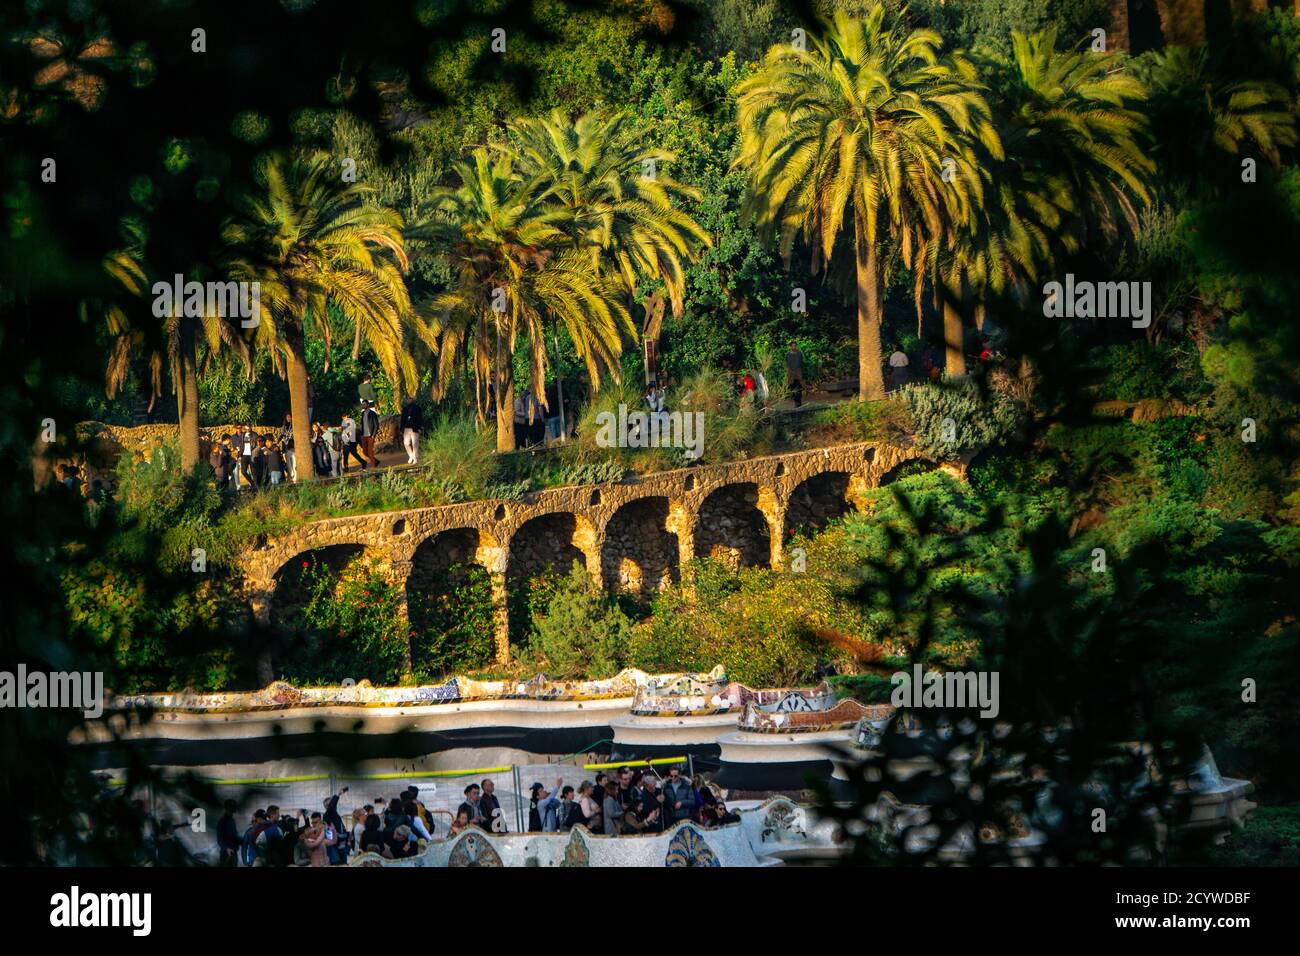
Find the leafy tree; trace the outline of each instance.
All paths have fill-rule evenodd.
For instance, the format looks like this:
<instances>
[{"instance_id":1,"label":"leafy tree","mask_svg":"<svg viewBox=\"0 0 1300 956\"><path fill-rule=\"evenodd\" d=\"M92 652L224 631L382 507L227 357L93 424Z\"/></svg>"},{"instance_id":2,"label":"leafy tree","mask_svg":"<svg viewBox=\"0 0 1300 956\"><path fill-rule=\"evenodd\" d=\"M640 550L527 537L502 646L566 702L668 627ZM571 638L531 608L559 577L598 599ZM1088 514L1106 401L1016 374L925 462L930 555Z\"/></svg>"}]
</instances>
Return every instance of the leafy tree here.
<instances>
[{"instance_id":1,"label":"leafy tree","mask_svg":"<svg viewBox=\"0 0 1300 956\"><path fill-rule=\"evenodd\" d=\"M590 256L597 270L633 298L656 279L666 289L675 317L682 315L685 282L684 263L693 258L697 247L709 245L708 235L681 205L700 198L699 191L678 183L666 169L676 158L672 152L651 144L644 128L637 129L628 113L585 114L572 121L559 109L548 117L520 120L512 125L513 140L507 148L521 175L536 180L549 199L568 213L563 227L576 250ZM641 335L648 340L657 340L663 302L654 295L647 305Z\"/></svg>"},{"instance_id":2,"label":"leafy tree","mask_svg":"<svg viewBox=\"0 0 1300 956\"><path fill-rule=\"evenodd\" d=\"M828 264L847 217L851 222L857 286L860 398L884 397L880 337L884 286L877 245L884 235L896 237L908 266L926 238L940 233L943 217L966 223L980 203L981 181L968 142L977 142L997 157L1002 152L971 64L959 55L942 55L943 39L930 29L912 29L877 1L860 20L839 13L803 50L790 43L771 47L759 72L737 87L737 109L742 136L738 163L751 172L750 208L780 236L780 250L787 262L799 234L811 245L814 265Z\"/></svg>"},{"instance_id":3,"label":"leafy tree","mask_svg":"<svg viewBox=\"0 0 1300 956\"><path fill-rule=\"evenodd\" d=\"M519 338L526 339L532 371L531 393L542 398L547 360L546 316L562 323L585 365L595 389L603 371L618 377L623 337L632 333L630 319L615 290L600 276L589 257L573 249L566 228L573 214L551 202L542 186L519 175L508 156L492 157L486 149L478 149L470 162L455 165L459 185L442 190L430 205L427 219L416 232L424 240L445 242L454 275L453 287L430 301L432 335L438 343L439 363L434 385L436 397L446 393L467 356L473 369L476 399L480 413L492 381L498 451L514 451L513 417L514 371L511 358Z\"/></svg>"},{"instance_id":4,"label":"leafy tree","mask_svg":"<svg viewBox=\"0 0 1300 956\"><path fill-rule=\"evenodd\" d=\"M262 192L245 198L241 211L226 227L223 234L231 249L230 275L237 280L259 283L261 315L254 332L254 342L271 353L276 370L284 369L288 376L295 448L310 448L306 338L313 327L329 347L332 336L331 308L346 316L372 346L389 378L405 392L418 381L406 343L407 329L423 329L413 318L402 273L407 266L399 215L371 203L371 188L343 181L335 161L323 153L288 156L273 153L262 160L259 167ZM310 467L298 471L300 480L314 480Z\"/></svg>"}]
</instances>

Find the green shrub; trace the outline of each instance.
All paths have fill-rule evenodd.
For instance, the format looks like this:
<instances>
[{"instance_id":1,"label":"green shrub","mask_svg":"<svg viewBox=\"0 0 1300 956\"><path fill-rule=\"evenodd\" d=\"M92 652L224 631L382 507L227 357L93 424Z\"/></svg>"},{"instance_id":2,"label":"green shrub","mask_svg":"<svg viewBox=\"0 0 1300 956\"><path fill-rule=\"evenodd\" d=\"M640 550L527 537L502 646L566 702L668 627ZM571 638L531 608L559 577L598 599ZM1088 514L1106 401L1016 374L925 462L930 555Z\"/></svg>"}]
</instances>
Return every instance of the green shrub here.
<instances>
[{"instance_id":1,"label":"green shrub","mask_svg":"<svg viewBox=\"0 0 1300 956\"><path fill-rule=\"evenodd\" d=\"M495 650L495 617L490 573L480 565L473 564L466 566L455 566L441 573L430 586L408 594L408 613L411 625L412 668L417 681L439 680L454 672L475 670L492 662Z\"/></svg>"},{"instance_id":2,"label":"green shrub","mask_svg":"<svg viewBox=\"0 0 1300 956\"><path fill-rule=\"evenodd\" d=\"M591 577L576 561L571 572L559 581L543 613L535 621L530 647L535 657L552 677L596 679L611 676L621 669L631 633L631 623L615 602L594 592Z\"/></svg>"},{"instance_id":3,"label":"green shrub","mask_svg":"<svg viewBox=\"0 0 1300 956\"><path fill-rule=\"evenodd\" d=\"M324 563L306 558L301 579L307 598L297 613L304 626L291 634L288 654L279 655L276 662L282 679L299 685L336 684L345 679L368 679L377 684L395 684L401 679L409 650L408 633L404 633L399 612L400 594L373 565L357 560L337 574Z\"/></svg>"},{"instance_id":4,"label":"green shrub","mask_svg":"<svg viewBox=\"0 0 1300 956\"><path fill-rule=\"evenodd\" d=\"M965 452L975 451L1008 441L1021 424L1021 412L1016 404L1000 393L993 391L982 392L978 383L970 378L955 380L946 377L937 382L912 383L899 390L912 419L914 444L922 453L940 460L950 460Z\"/></svg>"}]
</instances>

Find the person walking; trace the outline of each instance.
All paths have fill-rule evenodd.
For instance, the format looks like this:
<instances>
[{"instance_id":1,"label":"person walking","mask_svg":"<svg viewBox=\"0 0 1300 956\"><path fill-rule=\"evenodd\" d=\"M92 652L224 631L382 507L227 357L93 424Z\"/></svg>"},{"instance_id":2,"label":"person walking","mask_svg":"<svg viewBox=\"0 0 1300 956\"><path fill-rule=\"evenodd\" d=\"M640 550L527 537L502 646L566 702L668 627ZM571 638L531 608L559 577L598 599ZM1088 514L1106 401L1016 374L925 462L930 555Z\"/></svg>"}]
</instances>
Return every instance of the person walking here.
<instances>
[{"instance_id":1,"label":"person walking","mask_svg":"<svg viewBox=\"0 0 1300 956\"><path fill-rule=\"evenodd\" d=\"M403 443L407 456L408 464L413 465L418 464L419 446L419 439L424 427L423 412L412 395L406 399L401 412L400 425L402 431Z\"/></svg>"},{"instance_id":2,"label":"person walking","mask_svg":"<svg viewBox=\"0 0 1300 956\"><path fill-rule=\"evenodd\" d=\"M338 477L340 473L341 447L340 431L337 426L328 425L323 430L322 437L328 460L329 469L328 473L330 477Z\"/></svg>"},{"instance_id":3,"label":"person walking","mask_svg":"<svg viewBox=\"0 0 1300 956\"><path fill-rule=\"evenodd\" d=\"M369 462L372 467L379 468L379 463L375 453L376 440L379 429L379 417L373 402L368 402L363 407L361 414L361 448L362 454Z\"/></svg>"},{"instance_id":4,"label":"person walking","mask_svg":"<svg viewBox=\"0 0 1300 956\"><path fill-rule=\"evenodd\" d=\"M348 470L348 462L350 457L356 459L364 472L367 466L365 460L358 452L357 424L351 416L345 413L342 419L340 437L342 448L341 472L346 474Z\"/></svg>"},{"instance_id":5,"label":"person walking","mask_svg":"<svg viewBox=\"0 0 1300 956\"><path fill-rule=\"evenodd\" d=\"M787 385L796 408L801 406L803 402L804 374L804 364L803 357L795 341L791 341L789 350L786 355Z\"/></svg>"}]
</instances>

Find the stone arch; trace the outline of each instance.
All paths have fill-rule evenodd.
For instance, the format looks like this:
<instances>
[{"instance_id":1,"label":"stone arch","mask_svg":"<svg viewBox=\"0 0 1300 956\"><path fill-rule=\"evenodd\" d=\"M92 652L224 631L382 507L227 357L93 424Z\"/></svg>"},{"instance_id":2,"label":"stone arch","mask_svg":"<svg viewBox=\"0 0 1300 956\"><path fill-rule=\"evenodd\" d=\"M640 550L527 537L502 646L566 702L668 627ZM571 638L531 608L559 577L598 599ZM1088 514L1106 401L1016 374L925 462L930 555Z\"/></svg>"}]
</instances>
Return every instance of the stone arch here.
<instances>
[{"instance_id":1,"label":"stone arch","mask_svg":"<svg viewBox=\"0 0 1300 956\"><path fill-rule=\"evenodd\" d=\"M528 579L547 570L567 573L575 560L597 573L596 535L591 522L582 515L566 512L551 512L530 519L522 524L510 538L506 568L507 580L513 583Z\"/></svg>"},{"instance_id":2,"label":"stone arch","mask_svg":"<svg viewBox=\"0 0 1300 956\"><path fill-rule=\"evenodd\" d=\"M857 492L854 476L845 471L827 471L809 477L795 487L788 496L786 512L786 526L790 529L820 530L832 521L853 510L855 506L854 497Z\"/></svg>"},{"instance_id":3,"label":"stone arch","mask_svg":"<svg viewBox=\"0 0 1300 956\"><path fill-rule=\"evenodd\" d=\"M761 491L755 483L743 482L719 487L709 494L699 508L694 530L695 558L716 558L734 567L755 566L770 566L772 558L771 532L768 519L761 505Z\"/></svg>"},{"instance_id":4,"label":"stone arch","mask_svg":"<svg viewBox=\"0 0 1300 956\"><path fill-rule=\"evenodd\" d=\"M281 564L272 577L269 611L269 623L278 630L295 631L297 627L296 613L307 601L306 578L314 567L323 566L337 574L359 559L380 557L360 543L340 543L298 552Z\"/></svg>"},{"instance_id":5,"label":"stone arch","mask_svg":"<svg viewBox=\"0 0 1300 956\"><path fill-rule=\"evenodd\" d=\"M881 487L892 483L903 477L933 471L940 467L938 463L926 458L913 458L899 463L880 477L879 483Z\"/></svg>"},{"instance_id":6,"label":"stone arch","mask_svg":"<svg viewBox=\"0 0 1300 956\"><path fill-rule=\"evenodd\" d=\"M605 585L617 593L629 594L645 602L657 591L668 585L680 583L679 554L679 540L673 514L677 510L666 496L649 496L630 501L618 509L606 524L601 556L602 574Z\"/></svg>"},{"instance_id":7,"label":"stone arch","mask_svg":"<svg viewBox=\"0 0 1300 956\"><path fill-rule=\"evenodd\" d=\"M472 527L461 527L442 531L429 536L418 545L413 554L411 572L408 582L408 592L427 585L434 579L455 568L464 568L474 564L480 564L491 569L489 557L498 542L488 533Z\"/></svg>"}]
</instances>

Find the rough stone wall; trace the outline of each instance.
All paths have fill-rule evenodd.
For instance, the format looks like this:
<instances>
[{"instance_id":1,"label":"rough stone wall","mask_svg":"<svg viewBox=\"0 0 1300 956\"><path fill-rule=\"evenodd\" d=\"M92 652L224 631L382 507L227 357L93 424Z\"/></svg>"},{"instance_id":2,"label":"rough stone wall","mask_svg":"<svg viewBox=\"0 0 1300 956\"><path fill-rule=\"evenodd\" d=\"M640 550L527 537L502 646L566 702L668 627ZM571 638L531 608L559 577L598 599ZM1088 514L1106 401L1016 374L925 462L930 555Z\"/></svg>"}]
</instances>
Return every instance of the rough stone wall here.
<instances>
[{"instance_id":1,"label":"rough stone wall","mask_svg":"<svg viewBox=\"0 0 1300 956\"><path fill-rule=\"evenodd\" d=\"M855 506L863 490L878 486L902 464L922 458L911 449L878 443L854 443L716 465L656 473L613 483L549 489L531 494L523 501L480 500L438 507L320 520L258 543L241 558L245 592L257 616L267 621L278 578L290 562L305 552L337 545L361 545L368 555L380 556L393 583L405 586L419 561L426 568L453 563L476 541L473 559L492 573L497 606L498 656L508 657L507 570L523 575L541 567L568 566L568 558L579 555L599 586L610 588L641 588L665 581L663 564L669 563L669 579L698 554L729 548L761 564L776 567L783 563L782 539L795 492L805 510L804 491L816 498L819 486L830 487L838 496L842 478L804 485L813 477L829 473L849 477L844 495ZM449 536L426 545L435 535L466 529L478 536ZM842 506L833 500L815 508L820 514ZM668 553L668 534L676 538L675 561ZM943 467L962 475L965 466L955 462ZM447 545L456 554L437 555ZM768 540L761 544L764 524Z\"/></svg>"}]
</instances>

